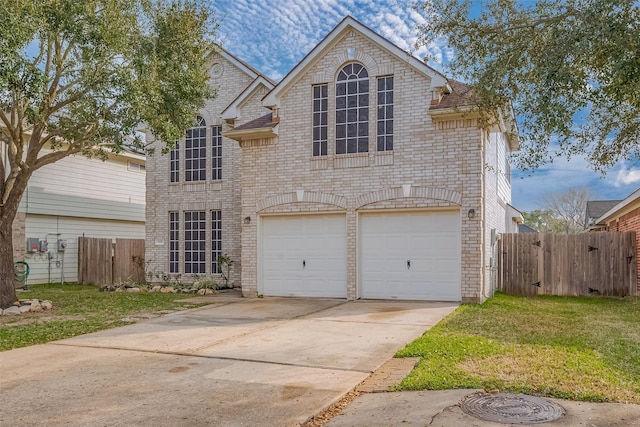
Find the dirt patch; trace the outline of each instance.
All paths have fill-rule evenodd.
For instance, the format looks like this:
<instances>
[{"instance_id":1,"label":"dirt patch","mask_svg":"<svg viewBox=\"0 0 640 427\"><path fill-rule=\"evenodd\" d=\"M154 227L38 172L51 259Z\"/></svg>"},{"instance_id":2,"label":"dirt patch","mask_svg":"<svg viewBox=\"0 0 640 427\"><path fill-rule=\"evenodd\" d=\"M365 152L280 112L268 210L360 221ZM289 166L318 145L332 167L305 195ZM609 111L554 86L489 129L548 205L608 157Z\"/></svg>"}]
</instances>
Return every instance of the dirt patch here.
<instances>
[{"instance_id":1,"label":"dirt patch","mask_svg":"<svg viewBox=\"0 0 640 427\"><path fill-rule=\"evenodd\" d=\"M295 399L302 396L307 393L312 386L312 384L308 383L289 383L284 385L280 398L283 400L290 400Z\"/></svg>"},{"instance_id":2,"label":"dirt patch","mask_svg":"<svg viewBox=\"0 0 640 427\"><path fill-rule=\"evenodd\" d=\"M301 427L321 427L327 424L334 417L341 414L350 403L362 393L354 390L344 395L340 400L329 407L322 412L316 415L301 425Z\"/></svg>"}]
</instances>

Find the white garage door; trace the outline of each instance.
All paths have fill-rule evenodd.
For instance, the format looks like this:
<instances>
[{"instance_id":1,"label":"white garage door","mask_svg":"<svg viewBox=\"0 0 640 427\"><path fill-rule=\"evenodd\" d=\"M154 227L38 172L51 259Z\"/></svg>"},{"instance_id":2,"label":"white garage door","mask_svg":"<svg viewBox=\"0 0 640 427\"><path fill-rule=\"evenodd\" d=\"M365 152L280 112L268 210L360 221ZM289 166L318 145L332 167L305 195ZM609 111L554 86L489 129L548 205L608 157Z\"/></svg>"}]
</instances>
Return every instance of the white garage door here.
<instances>
[{"instance_id":1,"label":"white garage door","mask_svg":"<svg viewBox=\"0 0 640 427\"><path fill-rule=\"evenodd\" d=\"M346 228L344 215L293 215L278 217L265 217L262 221L262 246L261 250L262 291L263 295L280 296L334 297L346 298Z\"/></svg>"},{"instance_id":2,"label":"white garage door","mask_svg":"<svg viewBox=\"0 0 640 427\"><path fill-rule=\"evenodd\" d=\"M459 212L405 212L407 213L361 214L360 221L361 298L453 301L461 301L461 280L460 217Z\"/></svg>"}]
</instances>

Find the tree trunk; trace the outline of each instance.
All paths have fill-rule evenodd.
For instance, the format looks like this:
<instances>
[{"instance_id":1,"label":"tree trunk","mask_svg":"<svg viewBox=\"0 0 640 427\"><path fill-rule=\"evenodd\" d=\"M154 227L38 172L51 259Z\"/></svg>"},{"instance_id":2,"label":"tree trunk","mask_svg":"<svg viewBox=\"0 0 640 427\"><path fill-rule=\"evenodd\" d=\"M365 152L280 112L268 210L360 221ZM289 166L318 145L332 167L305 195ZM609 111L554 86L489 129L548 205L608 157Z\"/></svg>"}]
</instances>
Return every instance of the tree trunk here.
<instances>
[{"instance_id":1,"label":"tree trunk","mask_svg":"<svg viewBox=\"0 0 640 427\"><path fill-rule=\"evenodd\" d=\"M16 213L16 209L8 209L5 207L0 207L0 308L4 309L10 306L17 300L14 281L14 262L13 255L12 226Z\"/></svg>"}]
</instances>

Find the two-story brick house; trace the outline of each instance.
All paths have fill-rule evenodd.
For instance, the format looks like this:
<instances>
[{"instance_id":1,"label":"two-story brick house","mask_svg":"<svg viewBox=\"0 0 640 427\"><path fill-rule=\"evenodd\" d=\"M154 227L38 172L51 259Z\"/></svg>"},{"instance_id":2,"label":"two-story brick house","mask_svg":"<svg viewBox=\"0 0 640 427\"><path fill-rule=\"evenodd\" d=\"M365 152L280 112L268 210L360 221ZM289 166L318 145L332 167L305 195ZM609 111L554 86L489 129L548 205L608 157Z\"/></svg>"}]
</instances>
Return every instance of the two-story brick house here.
<instances>
[{"instance_id":1,"label":"two-story brick house","mask_svg":"<svg viewBox=\"0 0 640 427\"><path fill-rule=\"evenodd\" d=\"M506 138L513 130L508 119L489 129L480 129L467 101L440 74L352 18L348 16L275 86L258 75L251 75L226 53L219 54L212 76L220 79L219 95L202 114L208 133L212 124L222 131L222 152L223 176L220 183L204 174L205 180L195 183L179 168L190 168L193 133L202 134L203 130L191 130L172 158L157 157L147 163L147 255L157 269L183 274L193 272L194 259L205 261L203 274L215 274L215 265L210 265L218 244L215 231L222 230L221 249L236 261L234 279L245 295L480 301L492 294L495 239L510 226L516 211L511 206L508 154L517 148L517 140ZM208 135L202 143L205 151L216 145ZM216 217L222 209L222 229L217 228Z\"/></svg>"}]
</instances>

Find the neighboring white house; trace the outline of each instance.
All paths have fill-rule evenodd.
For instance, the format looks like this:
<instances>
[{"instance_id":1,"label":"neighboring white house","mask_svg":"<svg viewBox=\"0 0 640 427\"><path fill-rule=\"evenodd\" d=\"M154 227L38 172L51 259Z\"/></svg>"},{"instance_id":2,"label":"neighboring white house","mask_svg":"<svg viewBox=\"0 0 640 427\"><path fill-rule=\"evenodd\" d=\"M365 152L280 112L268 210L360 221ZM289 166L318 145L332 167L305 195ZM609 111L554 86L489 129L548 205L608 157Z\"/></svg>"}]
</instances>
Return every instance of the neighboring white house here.
<instances>
[{"instance_id":1,"label":"neighboring white house","mask_svg":"<svg viewBox=\"0 0 640 427\"><path fill-rule=\"evenodd\" d=\"M111 153L107 160L89 159L80 155L68 157L36 171L31 178L22 199L14 225L14 259L26 261L30 267L29 284L77 280L78 250L78 237L123 238L145 238L145 156L129 152L123 152L117 155Z\"/></svg>"},{"instance_id":2,"label":"neighboring white house","mask_svg":"<svg viewBox=\"0 0 640 427\"><path fill-rule=\"evenodd\" d=\"M518 146L512 117L505 117L489 129L480 129L464 84L447 82L443 76L351 17L346 18L276 85L223 50L212 58L211 74L220 95L203 109L193 128L170 156L156 156L147 161L147 258L153 270L180 275L184 281L193 280L195 274L217 276L216 254L228 253L234 261L233 281L246 295L438 300L480 302L494 293L495 243L500 233L514 230L520 214L512 208L509 157Z\"/></svg>"}]
</instances>

